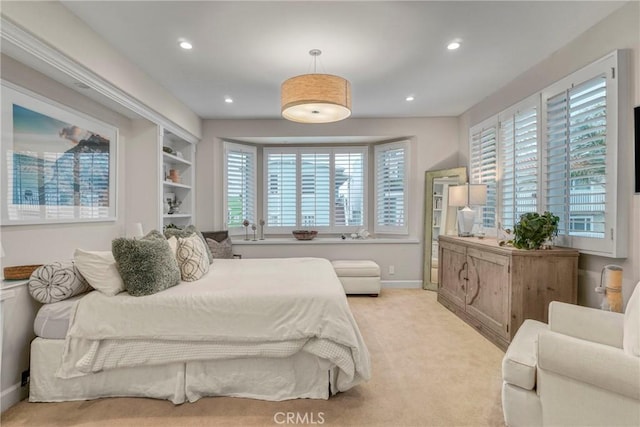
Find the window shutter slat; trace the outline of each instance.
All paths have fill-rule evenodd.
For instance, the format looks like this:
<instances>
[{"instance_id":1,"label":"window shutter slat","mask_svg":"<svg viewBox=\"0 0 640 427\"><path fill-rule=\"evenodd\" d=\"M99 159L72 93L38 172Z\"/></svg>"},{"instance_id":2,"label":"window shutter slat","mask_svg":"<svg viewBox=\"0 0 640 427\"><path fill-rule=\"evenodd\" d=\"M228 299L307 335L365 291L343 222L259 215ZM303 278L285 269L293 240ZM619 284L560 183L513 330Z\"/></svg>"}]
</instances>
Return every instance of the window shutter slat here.
<instances>
[{"instance_id":1,"label":"window shutter slat","mask_svg":"<svg viewBox=\"0 0 640 427\"><path fill-rule=\"evenodd\" d=\"M595 238L605 238L604 226L606 195L604 190L607 176L606 165L606 113L607 91L605 75L602 75L575 86L561 94L547 100L547 134L549 142L546 173L547 191L546 200L547 208L560 217L559 233L564 235Z\"/></svg>"}]
</instances>

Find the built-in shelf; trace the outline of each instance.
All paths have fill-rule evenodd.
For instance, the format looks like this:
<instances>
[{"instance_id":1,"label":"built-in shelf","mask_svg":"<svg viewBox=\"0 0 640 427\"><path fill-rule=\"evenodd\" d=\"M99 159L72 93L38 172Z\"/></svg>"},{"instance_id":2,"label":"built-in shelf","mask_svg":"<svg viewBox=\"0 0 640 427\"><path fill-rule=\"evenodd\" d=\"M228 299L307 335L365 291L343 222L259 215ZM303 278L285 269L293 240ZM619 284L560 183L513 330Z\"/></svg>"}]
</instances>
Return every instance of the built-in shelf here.
<instances>
[{"instance_id":1,"label":"built-in shelf","mask_svg":"<svg viewBox=\"0 0 640 427\"><path fill-rule=\"evenodd\" d=\"M170 225L181 227L193 224L195 207L194 185L195 179L195 140L187 140L166 129L161 129L160 137L162 146L160 158L162 165L160 173L160 194L162 198L159 202L161 207L160 224L163 227ZM168 214L170 208L167 199L180 202L179 213ZM164 147L171 148L172 154L164 151ZM178 183L167 178L172 176Z\"/></svg>"},{"instance_id":2,"label":"built-in shelf","mask_svg":"<svg viewBox=\"0 0 640 427\"><path fill-rule=\"evenodd\" d=\"M180 213L176 214L165 214L164 213L163 218L169 219L174 218L189 218L193 215L185 213L184 213Z\"/></svg>"},{"instance_id":3,"label":"built-in shelf","mask_svg":"<svg viewBox=\"0 0 640 427\"><path fill-rule=\"evenodd\" d=\"M169 187L180 188L191 189L191 186L189 185L184 184L180 183L176 183L169 181L164 181L163 183L164 185Z\"/></svg>"},{"instance_id":4,"label":"built-in shelf","mask_svg":"<svg viewBox=\"0 0 640 427\"><path fill-rule=\"evenodd\" d=\"M186 159L175 156L175 155L164 152L163 153L164 161L165 163L174 164L183 164L181 165L191 166L191 161L186 160Z\"/></svg>"}]
</instances>

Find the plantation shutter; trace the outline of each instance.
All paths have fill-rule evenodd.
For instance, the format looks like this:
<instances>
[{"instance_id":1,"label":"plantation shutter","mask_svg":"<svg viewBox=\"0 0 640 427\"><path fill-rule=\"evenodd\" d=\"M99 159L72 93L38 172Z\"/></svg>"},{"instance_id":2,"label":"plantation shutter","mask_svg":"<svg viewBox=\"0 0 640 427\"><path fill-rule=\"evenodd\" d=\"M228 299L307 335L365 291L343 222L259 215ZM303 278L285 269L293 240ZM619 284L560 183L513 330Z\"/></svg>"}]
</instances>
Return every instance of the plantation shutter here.
<instances>
[{"instance_id":1,"label":"plantation shutter","mask_svg":"<svg viewBox=\"0 0 640 427\"><path fill-rule=\"evenodd\" d=\"M226 220L228 228L234 228L241 227L245 219L252 223L256 223L256 208L255 204L256 196L256 152L255 148L236 144L226 143Z\"/></svg>"},{"instance_id":2,"label":"plantation shutter","mask_svg":"<svg viewBox=\"0 0 640 427\"><path fill-rule=\"evenodd\" d=\"M331 189L331 172L330 153L314 153L301 153L300 157L301 171L301 192L300 196L301 218L301 226L305 227L326 226L330 225L331 198L332 194Z\"/></svg>"},{"instance_id":3,"label":"plantation shutter","mask_svg":"<svg viewBox=\"0 0 640 427\"><path fill-rule=\"evenodd\" d=\"M538 137L537 132L538 118L537 107L533 106L509 115L500 122L499 140L501 176L500 189L500 219L503 227L512 229L523 213L537 211L538 181Z\"/></svg>"},{"instance_id":4,"label":"plantation shutter","mask_svg":"<svg viewBox=\"0 0 640 427\"><path fill-rule=\"evenodd\" d=\"M334 184L335 188L334 199L334 220L336 226L364 226L365 198L365 152L334 152Z\"/></svg>"},{"instance_id":5,"label":"plantation shutter","mask_svg":"<svg viewBox=\"0 0 640 427\"><path fill-rule=\"evenodd\" d=\"M606 76L603 74L556 95L546 100L547 108L546 188L546 209L560 217L559 234L604 239L605 235L605 210L607 175L606 164L607 97Z\"/></svg>"},{"instance_id":6,"label":"plantation shutter","mask_svg":"<svg viewBox=\"0 0 640 427\"><path fill-rule=\"evenodd\" d=\"M266 188L267 196L266 198L267 226L276 227L281 227L286 226L293 227L297 225L297 154L271 151L267 152L265 149L266 161Z\"/></svg>"},{"instance_id":7,"label":"plantation shutter","mask_svg":"<svg viewBox=\"0 0 640 427\"><path fill-rule=\"evenodd\" d=\"M376 211L376 232L407 233L406 211L407 207L407 143L389 144L376 146Z\"/></svg>"},{"instance_id":8,"label":"plantation shutter","mask_svg":"<svg viewBox=\"0 0 640 427\"><path fill-rule=\"evenodd\" d=\"M495 222L497 203L497 186L496 182L497 154L496 129L497 125L494 124L488 127L480 126L472 128L470 138L470 182L473 184L487 184L487 195L486 204L481 210L479 219L483 227L488 228L496 228Z\"/></svg>"}]
</instances>

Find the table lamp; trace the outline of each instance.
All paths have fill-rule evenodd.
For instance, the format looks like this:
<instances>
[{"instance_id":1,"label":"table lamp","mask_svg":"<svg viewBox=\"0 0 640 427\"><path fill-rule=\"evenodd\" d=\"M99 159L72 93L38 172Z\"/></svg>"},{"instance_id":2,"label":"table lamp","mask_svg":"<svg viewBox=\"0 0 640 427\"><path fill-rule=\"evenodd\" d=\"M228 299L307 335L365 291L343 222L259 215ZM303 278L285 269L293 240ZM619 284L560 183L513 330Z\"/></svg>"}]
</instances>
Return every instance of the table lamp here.
<instances>
[{"instance_id":1,"label":"table lamp","mask_svg":"<svg viewBox=\"0 0 640 427\"><path fill-rule=\"evenodd\" d=\"M480 206L486 204L487 188L486 184L467 184L469 183L449 187L448 202L449 206L458 207L463 207L457 213L458 230L458 235L462 237L469 237L473 235L472 232L476 212L469 206Z\"/></svg>"}]
</instances>

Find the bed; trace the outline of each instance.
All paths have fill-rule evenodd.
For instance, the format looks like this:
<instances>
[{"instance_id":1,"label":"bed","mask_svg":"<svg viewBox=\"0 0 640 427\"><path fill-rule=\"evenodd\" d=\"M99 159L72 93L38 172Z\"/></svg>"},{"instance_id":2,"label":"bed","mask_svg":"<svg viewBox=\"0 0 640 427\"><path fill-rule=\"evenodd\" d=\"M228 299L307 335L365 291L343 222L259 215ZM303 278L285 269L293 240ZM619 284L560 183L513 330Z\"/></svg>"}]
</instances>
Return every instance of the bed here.
<instances>
[{"instance_id":1,"label":"bed","mask_svg":"<svg viewBox=\"0 0 640 427\"><path fill-rule=\"evenodd\" d=\"M317 258L290 258L286 259L215 259L206 275L196 282L184 282L156 294L143 297L134 297L125 292L111 297L95 291L49 306L44 316L39 313L35 326L37 337L31 344L31 380L29 400L33 402L82 400L114 396L136 396L166 399L176 404L196 401L203 396L235 396L277 401L298 398L326 399L338 392L346 391L370 378L369 353L350 310L342 287L329 261Z\"/></svg>"}]
</instances>

